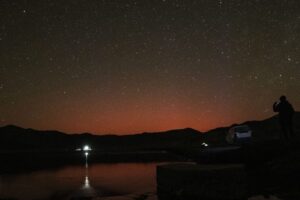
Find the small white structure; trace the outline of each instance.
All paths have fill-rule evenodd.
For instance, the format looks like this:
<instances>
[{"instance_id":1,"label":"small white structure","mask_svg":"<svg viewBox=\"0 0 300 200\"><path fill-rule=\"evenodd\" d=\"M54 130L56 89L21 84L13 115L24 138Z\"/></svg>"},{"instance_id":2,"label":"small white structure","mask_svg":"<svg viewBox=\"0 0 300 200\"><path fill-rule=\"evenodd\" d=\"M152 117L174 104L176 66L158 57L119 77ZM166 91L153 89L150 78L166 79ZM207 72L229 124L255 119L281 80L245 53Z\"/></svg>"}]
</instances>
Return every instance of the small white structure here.
<instances>
[{"instance_id":1,"label":"small white structure","mask_svg":"<svg viewBox=\"0 0 300 200\"><path fill-rule=\"evenodd\" d=\"M203 147L205 147L203 148L210 146L205 142L204 142L200 145Z\"/></svg>"},{"instance_id":2,"label":"small white structure","mask_svg":"<svg viewBox=\"0 0 300 200\"><path fill-rule=\"evenodd\" d=\"M229 131L226 136L226 141L230 144L237 144L245 142L250 142L250 141L252 137L252 132L249 126L247 125L238 125L240 126L235 126L229 129Z\"/></svg>"},{"instance_id":3,"label":"small white structure","mask_svg":"<svg viewBox=\"0 0 300 200\"><path fill-rule=\"evenodd\" d=\"M88 152L86 151L91 151L92 150L90 146L86 145L83 147L83 151Z\"/></svg>"}]
</instances>

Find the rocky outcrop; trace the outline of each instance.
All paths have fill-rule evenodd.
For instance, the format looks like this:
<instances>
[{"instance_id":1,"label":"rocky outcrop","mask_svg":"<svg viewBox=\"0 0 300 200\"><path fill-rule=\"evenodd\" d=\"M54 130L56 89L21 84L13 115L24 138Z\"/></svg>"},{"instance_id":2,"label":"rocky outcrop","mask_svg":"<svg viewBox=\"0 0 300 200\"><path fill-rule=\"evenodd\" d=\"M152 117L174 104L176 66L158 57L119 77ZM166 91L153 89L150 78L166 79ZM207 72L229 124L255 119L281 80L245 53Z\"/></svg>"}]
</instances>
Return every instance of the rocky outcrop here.
<instances>
[{"instance_id":1,"label":"rocky outcrop","mask_svg":"<svg viewBox=\"0 0 300 200\"><path fill-rule=\"evenodd\" d=\"M246 180L246 173L243 165L199 165L191 163L184 163L180 164L172 164L162 165L157 167L157 192L160 200L191 199L202 199L217 200L221 199L228 200L238 200L247 199Z\"/></svg>"}]
</instances>

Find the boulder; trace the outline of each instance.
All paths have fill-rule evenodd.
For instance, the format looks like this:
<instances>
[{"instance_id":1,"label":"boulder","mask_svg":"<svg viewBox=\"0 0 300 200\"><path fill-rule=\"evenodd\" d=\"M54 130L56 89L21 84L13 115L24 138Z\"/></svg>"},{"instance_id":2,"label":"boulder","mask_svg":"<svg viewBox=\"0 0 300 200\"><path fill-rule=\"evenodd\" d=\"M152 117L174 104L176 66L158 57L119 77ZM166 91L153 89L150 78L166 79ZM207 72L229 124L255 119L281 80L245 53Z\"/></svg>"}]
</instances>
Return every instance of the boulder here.
<instances>
[{"instance_id":1,"label":"boulder","mask_svg":"<svg viewBox=\"0 0 300 200\"><path fill-rule=\"evenodd\" d=\"M166 164L157 166L157 192L160 200L174 200L178 199L207 200L242 200L247 199L246 178L246 174L244 165L237 164L233 165L203 165L191 163L178 163L176 164Z\"/></svg>"}]
</instances>

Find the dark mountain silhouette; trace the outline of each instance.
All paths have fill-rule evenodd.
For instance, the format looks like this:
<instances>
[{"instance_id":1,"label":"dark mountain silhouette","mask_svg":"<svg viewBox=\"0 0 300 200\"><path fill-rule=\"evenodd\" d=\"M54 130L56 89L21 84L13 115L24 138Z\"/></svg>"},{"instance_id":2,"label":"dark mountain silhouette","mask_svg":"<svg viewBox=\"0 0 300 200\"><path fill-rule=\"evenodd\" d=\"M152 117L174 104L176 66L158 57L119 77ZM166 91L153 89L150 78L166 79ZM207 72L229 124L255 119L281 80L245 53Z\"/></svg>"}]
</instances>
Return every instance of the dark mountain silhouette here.
<instances>
[{"instance_id":1,"label":"dark mountain silhouette","mask_svg":"<svg viewBox=\"0 0 300 200\"><path fill-rule=\"evenodd\" d=\"M225 144L225 137L230 127L217 128L204 133L198 131L190 128L166 131L165 132L145 133L121 136L115 135L94 135L89 133L77 134L67 134L57 131L41 131L30 129L26 129L12 125L8 125L0 128L0 150L12 150L16 151L31 150L40 150L71 151L85 144L90 144L95 149L99 151L117 151L162 150L194 145L198 145L204 141L213 144ZM267 140L278 138L280 130L277 115L261 121L248 121L241 124L247 124L253 131L254 141ZM296 112L294 119L295 132L298 133L300 129L300 112Z\"/></svg>"},{"instance_id":2,"label":"dark mountain silhouette","mask_svg":"<svg viewBox=\"0 0 300 200\"><path fill-rule=\"evenodd\" d=\"M57 131L41 131L30 129L26 129L12 125L8 125L0 128L0 149L3 150L55 150L59 151L64 150L72 150L81 147L85 144L89 144L95 149L99 151L112 151L147 150L160 150L166 148L171 148L180 144L195 140L201 139L201 133L196 130L188 128L184 129L153 133L144 133L132 135L119 136L117 135L94 135L89 133L77 134L67 134Z\"/></svg>"}]
</instances>

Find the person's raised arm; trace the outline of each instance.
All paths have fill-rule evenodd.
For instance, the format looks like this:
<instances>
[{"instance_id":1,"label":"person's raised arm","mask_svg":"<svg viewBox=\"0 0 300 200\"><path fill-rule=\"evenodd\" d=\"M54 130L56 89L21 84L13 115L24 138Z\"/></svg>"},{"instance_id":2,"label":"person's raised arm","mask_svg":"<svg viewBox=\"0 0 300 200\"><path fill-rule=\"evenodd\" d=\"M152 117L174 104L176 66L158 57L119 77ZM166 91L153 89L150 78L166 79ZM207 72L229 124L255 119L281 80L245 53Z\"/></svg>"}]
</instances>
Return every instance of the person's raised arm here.
<instances>
[{"instance_id":1,"label":"person's raised arm","mask_svg":"<svg viewBox=\"0 0 300 200\"><path fill-rule=\"evenodd\" d=\"M273 106L273 110L274 112L278 112L278 106L277 102L274 102Z\"/></svg>"}]
</instances>

